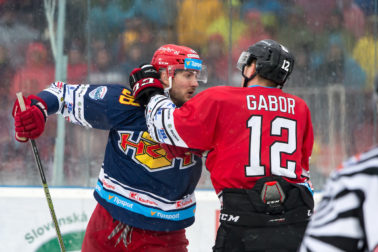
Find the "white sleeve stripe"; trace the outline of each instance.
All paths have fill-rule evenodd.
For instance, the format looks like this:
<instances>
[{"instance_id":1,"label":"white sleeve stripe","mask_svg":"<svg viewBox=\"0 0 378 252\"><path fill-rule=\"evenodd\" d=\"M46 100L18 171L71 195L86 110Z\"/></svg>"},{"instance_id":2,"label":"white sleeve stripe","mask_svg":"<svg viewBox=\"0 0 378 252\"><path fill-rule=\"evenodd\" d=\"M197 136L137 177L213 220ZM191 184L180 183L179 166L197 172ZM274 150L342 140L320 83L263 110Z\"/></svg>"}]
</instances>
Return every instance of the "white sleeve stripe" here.
<instances>
[{"instance_id":1,"label":"white sleeve stripe","mask_svg":"<svg viewBox=\"0 0 378 252\"><path fill-rule=\"evenodd\" d=\"M156 126L153 122L155 121L154 118L159 111L158 111L160 107L162 107L161 103L168 99L165 96L161 95L156 95L151 98L150 101L147 106L145 112L146 121L148 128L150 134L153 139L159 141L159 136L158 131Z\"/></svg>"},{"instance_id":2,"label":"white sleeve stripe","mask_svg":"<svg viewBox=\"0 0 378 252\"><path fill-rule=\"evenodd\" d=\"M160 96L159 98L161 99L157 100L155 104L154 103L152 109L149 110L152 112L148 112L152 115L155 115L160 108L164 107L164 105L167 105L163 103L169 99L164 96Z\"/></svg>"},{"instance_id":3,"label":"white sleeve stripe","mask_svg":"<svg viewBox=\"0 0 378 252\"><path fill-rule=\"evenodd\" d=\"M82 126L91 127L89 128L93 127L85 120L84 113L85 102L84 101L84 96L87 91L89 87L89 85L81 85L79 89L77 89L74 91L75 95L74 94L75 104L75 110L74 115L76 119L84 125Z\"/></svg>"},{"instance_id":4,"label":"white sleeve stripe","mask_svg":"<svg viewBox=\"0 0 378 252\"><path fill-rule=\"evenodd\" d=\"M82 126L86 126L75 116L75 113L77 105L74 103L76 103L76 99L75 95L71 95L73 96L69 96L67 97L71 100L72 98L73 109L72 116L74 119L73 123L74 122L77 123ZM73 94L75 94L75 91L80 87L78 86L77 85L76 89L72 90ZM64 93L68 92L65 90L68 88L65 88L64 91ZM67 113L69 114L69 110ZM68 102L70 102L69 100Z\"/></svg>"},{"instance_id":5,"label":"white sleeve stripe","mask_svg":"<svg viewBox=\"0 0 378 252\"><path fill-rule=\"evenodd\" d=\"M164 130L165 131L168 138L170 142L170 144L174 145L174 142L171 135L169 133L166 127L165 119L166 121L165 115L167 111L166 109L162 109L162 126Z\"/></svg>"},{"instance_id":6,"label":"white sleeve stripe","mask_svg":"<svg viewBox=\"0 0 378 252\"><path fill-rule=\"evenodd\" d=\"M172 101L161 95L157 95L151 98L146 110L146 120L148 127L149 132L152 138L157 141L168 144L187 148L186 144L180 136L177 131L175 125L173 115L176 107Z\"/></svg>"},{"instance_id":7,"label":"white sleeve stripe","mask_svg":"<svg viewBox=\"0 0 378 252\"><path fill-rule=\"evenodd\" d=\"M173 115L174 109L166 109L164 110L163 119L163 125L162 125L167 135L171 141L174 145L183 147L187 147L186 143L183 140L178 133L175 126Z\"/></svg>"}]
</instances>

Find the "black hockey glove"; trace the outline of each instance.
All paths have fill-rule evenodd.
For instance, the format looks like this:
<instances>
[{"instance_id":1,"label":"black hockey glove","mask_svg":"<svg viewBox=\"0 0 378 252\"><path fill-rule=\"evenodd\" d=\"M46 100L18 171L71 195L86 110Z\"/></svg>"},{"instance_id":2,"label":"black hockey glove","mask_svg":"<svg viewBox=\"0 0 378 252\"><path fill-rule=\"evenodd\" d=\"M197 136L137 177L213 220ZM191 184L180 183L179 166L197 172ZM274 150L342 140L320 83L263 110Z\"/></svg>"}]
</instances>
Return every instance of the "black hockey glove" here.
<instances>
[{"instance_id":1,"label":"black hockey glove","mask_svg":"<svg viewBox=\"0 0 378 252\"><path fill-rule=\"evenodd\" d=\"M159 79L160 77L157 71L152 65L148 64L142 64L139 68L135 68L131 73L129 79L129 85L133 91L133 95L135 99L142 107L146 106L152 96L156 94L164 94L164 89Z\"/></svg>"}]
</instances>

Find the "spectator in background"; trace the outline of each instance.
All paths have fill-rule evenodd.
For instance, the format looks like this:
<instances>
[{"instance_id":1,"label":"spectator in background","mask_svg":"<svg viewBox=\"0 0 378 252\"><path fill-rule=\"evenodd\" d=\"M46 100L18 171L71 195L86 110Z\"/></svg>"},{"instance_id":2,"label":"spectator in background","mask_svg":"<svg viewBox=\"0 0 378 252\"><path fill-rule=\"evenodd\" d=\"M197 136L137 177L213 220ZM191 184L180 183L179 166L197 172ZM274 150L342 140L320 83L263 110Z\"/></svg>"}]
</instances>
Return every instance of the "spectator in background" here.
<instances>
[{"instance_id":1,"label":"spectator in background","mask_svg":"<svg viewBox=\"0 0 378 252\"><path fill-rule=\"evenodd\" d=\"M10 102L8 102L14 98L9 96L9 91L14 72L14 70L10 64L9 56L5 47L1 45L0 46L0 106L3 111L10 111ZM0 157L2 161L2 165L6 167L6 161L8 160L8 156L12 151L9 144L13 140L9 131L10 124L6 123L10 121L9 113L0 113L0 121L2 122L0 125ZM2 173L0 177L4 176Z\"/></svg>"},{"instance_id":2,"label":"spectator in background","mask_svg":"<svg viewBox=\"0 0 378 252\"><path fill-rule=\"evenodd\" d=\"M365 86L367 90L373 90L374 78L377 71L378 53L373 53L378 47L378 42L376 37L374 31L378 26L378 15L372 15L367 18L366 31L365 35L360 38L357 42L353 50L353 57L360 65L365 72L367 76L366 82L366 86Z\"/></svg>"},{"instance_id":3,"label":"spectator in background","mask_svg":"<svg viewBox=\"0 0 378 252\"><path fill-rule=\"evenodd\" d=\"M247 24L241 19L240 2L237 0L235 1L231 1L224 5L224 10L221 15L212 22L207 28L207 37L212 34L217 33L221 34L225 43L227 49L230 45L230 43L233 44L241 37L247 35L243 32L246 30ZM231 11L231 14L228 12ZM230 18L231 15L231 20ZM230 26L231 23L231 28Z\"/></svg>"},{"instance_id":4,"label":"spectator in background","mask_svg":"<svg viewBox=\"0 0 378 252\"><path fill-rule=\"evenodd\" d=\"M357 62L348 54L346 48L345 50L344 42L341 38L337 36L333 37L331 35L327 49L323 58L323 62L316 70L319 81L319 84L324 85L336 84L340 84L356 89L362 89L366 80L366 76L364 72Z\"/></svg>"},{"instance_id":5,"label":"spectator in background","mask_svg":"<svg viewBox=\"0 0 378 252\"><path fill-rule=\"evenodd\" d=\"M108 47L104 47L95 52L95 57L93 65L88 77L89 82L93 84L116 84L114 83L126 85L127 83L126 76L124 76L121 70L117 65L117 62L112 61L112 56L110 52L107 48Z\"/></svg>"},{"instance_id":6,"label":"spectator in background","mask_svg":"<svg viewBox=\"0 0 378 252\"><path fill-rule=\"evenodd\" d=\"M145 62L149 62L149 57L153 52L156 45L155 42L154 31L151 23L144 19L139 17L135 17L133 18L125 20L125 27L123 32L119 36L117 43L117 61L121 63L121 64L127 62L128 54L128 50L135 49L134 45L138 44L139 47L143 48L142 52L141 50L140 60L144 60Z\"/></svg>"},{"instance_id":7,"label":"spectator in background","mask_svg":"<svg viewBox=\"0 0 378 252\"><path fill-rule=\"evenodd\" d=\"M225 43L223 37L219 34L212 34L209 38L205 47L203 50L204 60L207 65L208 79L208 83L211 84L221 85L225 85L229 83L228 78L228 58L225 52L226 52Z\"/></svg>"},{"instance_id":8,"label":"spectator in background","mask_svg":"<svg viewBox=\"0 0 378 252\"><path fill-rule=\"evenodd\" d=\"M286 14L285 9L280 0L267 1L261 0L255 1L242 1L241 10L243 19L245 19L249 12L257 12L261 13L261 22L264 26L266 31L272 35L271 37L275 37L276 30L278 29L278 23L282 20L286 20ZM290 6L291 8L294 6Z\"/></svg>"},{"instance_id":9,"label":"spectator in background","mask_svg":"<svg viewBox=\"0 0 378 252\"><path fill-rule=\"evenodd\" d=\"M225 10L223 5L223 1L217 0L184 0L178 5L177 28L178 44L185 44L190 45L193 47L201 49L206 45L208 34L212 35L217 31L210 32L206 29L218 18L222 16L226 15Z\"/></svg>"},{"instance_id":10,"label":"spectator in background","mask_svg":"<svg viewBox=\"0 0 378 252\"><path fill-rule=\"evenodd\" d=\"M253 11L257 11L263 13L271 13L278 16L282 15L282 11L283 7L280 1L278 0L264 1L266 0L256 0L254 1L243 1L243 3L241 7L243 16L247 15L248 12Z\"/></svg>"},{"instance_id":11,"label":"spectator in background","mask_svg":"<svg viewBox=\"0 0 378 252\"><path fill-rule=\"evenodd\" d=\"M323 83L323 85L337 84L341 84L354 89L363 89L366 80L366 76L364 72L357 62L348 54L345 48L344 44L344 40L337 36L333 37L331 35L329 42L323 62L317 70L317 74L320 84Z\"/></svg>"},{"instance_id":12,"label":"spectator in background","mask_svg":"<svg viewBox=\"0 0 378 252\"><path fill-rule=\"evenodd\" d=\"M177 2L169 0L134 0L125 15L127 19L134 17L139 17L149 22L157 31L162 32L172 40L175 27L175 21L177 18ZM161 8L156 8L158 6Z\"/></svg>"},{"instance_id":13,"label":"spectator in background","mask_svg":"<svg viewBox=\"0 0 378 252\"><path fill-rule=\"evenodd\" d=\"M110 41L114 40L117 36L123 29L124 21L126 17L126 11L124 11L121 5L116 1L98 0L96 5L92 6L92 7L88 14L89 23L90 31L96 40L98 39L103 40L109 43Z\"/></svg>"},{"instance_id":14,"label":"spectator in background","mask_svg":"<svg viewBox=\"0 0 378 252\"><path fill-rule=\"evenodd\" d=\"M0 85L0 105L3 109L4 108L8 106L8 102L10 90L10 87L12 82L13 76L15 71L14 70L10 63L10 59L8 53L6 49L3 45L0 45L0 80L1 78Z\"/></svg>"},{"instance_id":15,"label":"spectator in background","mask_svg":"<svg viewBox=\"0 0 378 252\"><path fill-rule=\"evenodd\" d=\"M145 56L144 49L142 45L138 43L137 43L130 45L125 53L125 57L123 61L122 63L121 61L121 66L122 72L126 75L124 76L129 76L132 70L142 62L147 62L146 58L143 56Z\"/></svg>"},{"instance_id":16,"label":"spectator in background","mask_svg":"<svg viewBox=\"0 0 378 252\"><path fill-rule=\"evenodd\" d=\"M29 43L38 39L40 35L38 31L24 23L20 22L15 9L15 4L11 1L9 1L0 6L0 44L5 47L9 55L11 55L10 59L10 63L13 68L21 67L25 60L25 52L27 47Z\"/></svg>"},{"instance_id":17,"label":"spectator in background","mask_svg":"<svg viewBox=\"0 0 378 252\"><path fill-rule=\"evenodd\" d=\"M365 25L365 16L361 8L356 3L354 0L344 0L339 2L343 16L343 25L344 29L349 30L354 37L354 41L355 40L359 38L364 35Z\"/></svg>"},{"instance_id":18,"label":"spectator in background","mask_svg":"<svg viewBox=\"0 0 378 252\"><path fill-rule=\"evenodd\" d=\"M306 24L312 32L317 33L322 32L327 23L327 19L332 11L336 6L336 1L324 0L319 0L315 1L311 0L295 0L293 4L298 6L304 10L304 14L306 19Z\"/></svg>"},{"instance_id":19,"label":"spectator in background","mask_svg":"<svg viewBox=\"0 0 378 252\"><path fill-rule=\"evenodd\" d=\"M304 44L308 45L310 51L314 47L313 42L314 38L314 34L309 28L306 24L306 19L304 10L299 6L291 6L284 9L286 17L285 25L281 25L276 35L278 39L289 47L294 49Z\"/></svg>"},{"instance_id":20,"label":"spectator in background","mask_svg":"<svg viewBox=\"0 0 378 252\"><path fill-rule=\"evenodd\" d=\"M72 83L82 83L86 80L88 72L88 66L85 58L83 54L83 46L81 46L79 42L72 42L70 46L67 55L68 53L67 77L67 82Z\"/></svg>"},{"instance_id":21,"label":"spectator in background","mask_svg":"<svg viewBox=\"0 0 378 252\"><path fill-rule=\"evenodd\" d=\"M34 93L39 90L44 89L48 84L53 82L54 78L54 67L49 61L48 57L48 53L46 47L43 43L39 42L33 42L28 45L26 53L26 61L24 66L16 71L15 75L12 82L12 86L10 90L10 96L15 97L16 93L21 91L26 96Z\"/></svg>"},{"instance_id":22,"label":"spectator in background","mask_svg":"<svg viewBox=\"0 0 378 252\"><path fill-rule=\"evenodd\" d=\"M314 86L314 81L316 80L314 72L311 63L311 48L309 44L305 43L301 44L298 44L295 48L294 54L295 58L295 68L297 70L293 72L290 77L287 81L289 87L302 87L306 88Z\"/></svg>"},{"instance_id":23,"label":"spectator in background","mask_svg":"<svg viewBox=\"0 0 378 252\"><path fill-rule=\"evenodd\" d=\"M365 16L368 16L376 14L376 3L375 1L367 0L354 0L355 3L360 7L363 12Z\"/></svg>"},{"instance_id":24,"label":"spectator in background","mask_svg":"<svg viewBox=\"0 0 378 252\"><path fill-rule=\"evenodd\" d=\"M119 47L121 51L121 55L123 56L122 52L126 51L129 46L139 41L140 34L142 26L142 19L138 17L131 17L133 18L125 19L124 24L124 29L120 35L119 38ZM121 60L123 60L122 57Z\"/></svg>"},{"instance_id":25,"label":"spectator in background","mask_svg":"<svg viewBox=\"0 0 378 252\"><path fill-rule=\"evenodd\" d=\"M257 10L251 10L246 13L245 18L244 17L246 26L242 33L243 35L239 37L233 46L232 51L232 60L236 63L239 57L243 50L242 48L248 48L249 45L256 43L261 40L265 39L272 38L272 36L269 32L265 30L264 24L262 22L262 13Z\"/></svg>"},{"instance_id":26,"label":"spectator in background","mask_svg":"<svg viewBox=\"0 0 378 252\"><path fill-rule=\"evenodd\" d=\"M342 11L336 7L330 14L327 20L327 25L324 29L323 33L324 41L324 47L327 48L336 41L340 44L342 43L343 50L347 53L351 54L355 44L355 40L353 35L350 31L345 29L343 25L344 21L344 17Z\"/></svg>"},{"instance_id":27,"label":"spectator in background","mask_svg":"<svg viewBox=\"0 0 378 252\"><path fill-rule=\"evenodd\" d=\"M371 95L372 91L366 90L361 94L361 92L352 96L348 105L348 110L351 111L351 114L355 115L349 124L350 130L351 128L351 133L353 144L351 147L354 153L367 150L372 146L376 144L377 140L377 117L373 116L378 112L378 74L376 74L374 88L375 93L374 96Z\"/></svg>"}]
</instances>

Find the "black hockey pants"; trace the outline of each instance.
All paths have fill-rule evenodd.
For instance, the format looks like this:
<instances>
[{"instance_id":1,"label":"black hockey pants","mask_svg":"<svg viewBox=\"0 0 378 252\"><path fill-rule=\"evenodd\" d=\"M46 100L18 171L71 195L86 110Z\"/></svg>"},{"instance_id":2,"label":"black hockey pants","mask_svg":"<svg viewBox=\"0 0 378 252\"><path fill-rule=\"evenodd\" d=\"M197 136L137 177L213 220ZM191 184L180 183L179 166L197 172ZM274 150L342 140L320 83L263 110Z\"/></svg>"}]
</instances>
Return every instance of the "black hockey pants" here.
<instances>
[{"instance_id":1,"label":"black hockey pants","mask_svg":"<svg viewBox=\"0 0 378 252\"><path fill-rule=\"evenodd\" d=\"M220 216L220 223L213 252L223 252L264 251L270 252L287 251L296 251L300 245L308 222L313 210L314 204L312 193L305 186L290 183L279 177L274 176L260 179L252 189L224 189L222 195L223 201L223 205Z\"/></svg>"}]
</instances>

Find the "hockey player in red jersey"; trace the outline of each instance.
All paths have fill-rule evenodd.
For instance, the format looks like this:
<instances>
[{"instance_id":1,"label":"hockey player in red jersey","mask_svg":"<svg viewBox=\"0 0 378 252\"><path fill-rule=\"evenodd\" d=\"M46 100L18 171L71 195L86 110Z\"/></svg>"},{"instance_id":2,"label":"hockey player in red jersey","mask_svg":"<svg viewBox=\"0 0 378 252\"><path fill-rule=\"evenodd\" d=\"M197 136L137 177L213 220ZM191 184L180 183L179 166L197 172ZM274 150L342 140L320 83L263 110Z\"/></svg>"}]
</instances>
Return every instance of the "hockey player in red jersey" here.
<instances>
[{"instance_id":1,"label":"hockey player in red jersey","mask_svg":"<svg viewBox=\"0 0 378 252\"><path fill-rule=\"evenodd\" d=\"M169 150L182 157L172 159L158 143L153 141L148 133L144 115L144 110L131 94L131 90L121 85L114 84L86 85L68 84L56 81L48 88L33 96L26 98L27 111L21 112L17 100L14 107L13 114L15 121L16 140L21 141L38 138L43 132L46 118L55 114L62 114L69 122L95 129L109 130L108 142L98 180L95 186L94 196L98 203L88 223L82 247L83 252L123 251L180 252L187 251L188 241L185 234L185 228L193 224L196 205L194 190L199 180L202 169L202 159L182 149L169 148ZM183 69L186 62L196 62L192 65L196 71L202 69L202 63L197 53L189 47L168 44L161 47L156 51L149 66L139 70L134 74L139 78L160 77L156 69L162 72L166 69ZM198 86L197 77L188 67L183 71L174 75L161 74L161 81L166 87L172 98L180 106L190 99Z\"/></svg>"},{"instance_id":2,"label":"hockey player in red jersey","mask_svg":"<svg viewBox=\"0 0 378 252\"><path fill-rule=\"evenodd\" d=\"M146 107L146 120L152 138L165 144L208 151L206 166L211 174L212 183L222 203L219 227L213 251L295 251L300 243L314 205L312 191L309 185L309 161L313 144L313 130L309 108L303 99L281 91L294 66L294 58L287 48L272 40L263 40L251 46L241 54L237 66L240 70L244 79L240 87L214 87L201 92L178 109L172 108L172 101L165 96L148 92L150 86L138 84L148 82L142 79L135 84L133 90L136 97L149 102Z\"/></svg>"}]
</instances>

